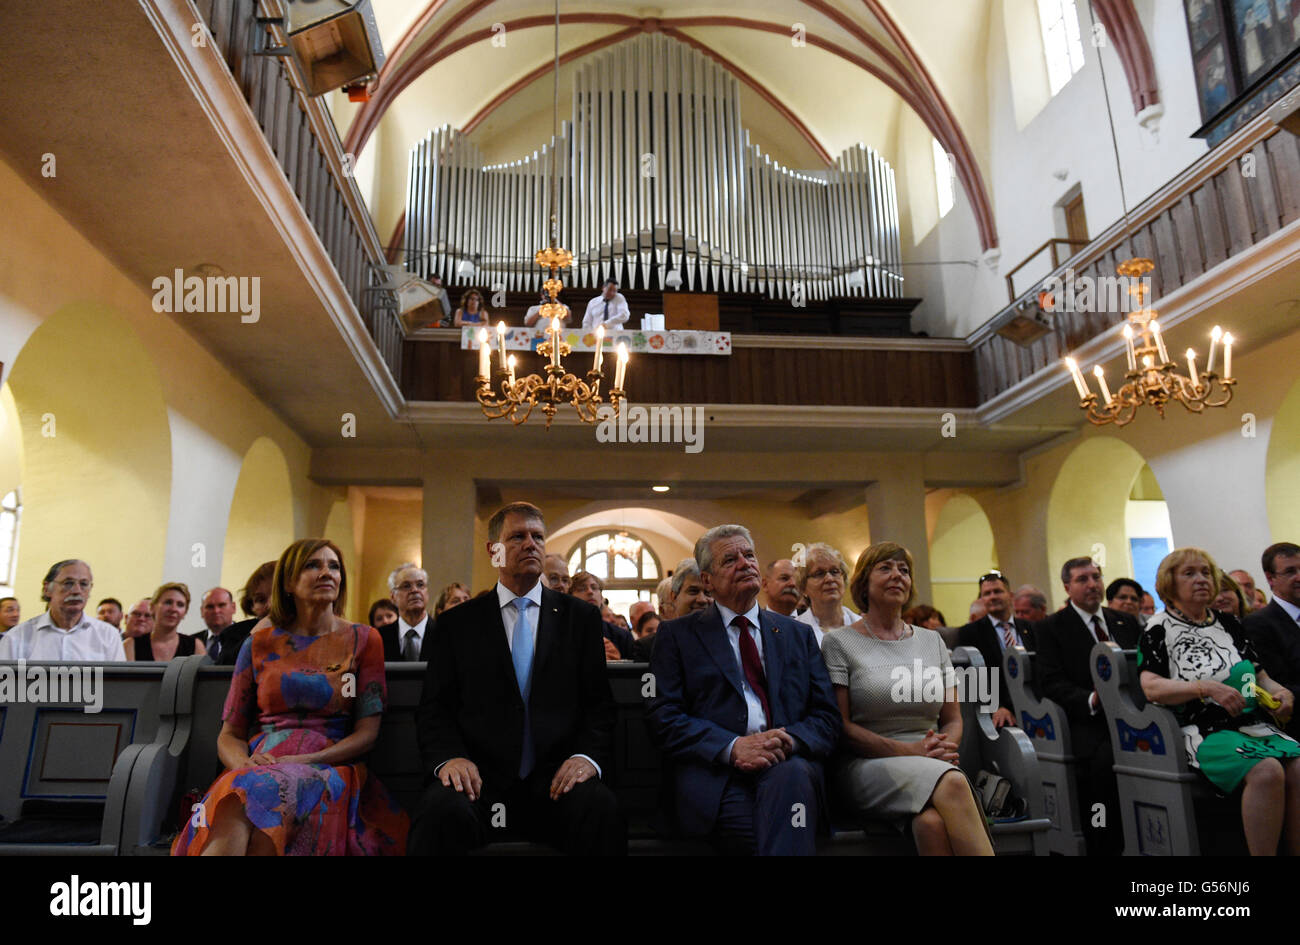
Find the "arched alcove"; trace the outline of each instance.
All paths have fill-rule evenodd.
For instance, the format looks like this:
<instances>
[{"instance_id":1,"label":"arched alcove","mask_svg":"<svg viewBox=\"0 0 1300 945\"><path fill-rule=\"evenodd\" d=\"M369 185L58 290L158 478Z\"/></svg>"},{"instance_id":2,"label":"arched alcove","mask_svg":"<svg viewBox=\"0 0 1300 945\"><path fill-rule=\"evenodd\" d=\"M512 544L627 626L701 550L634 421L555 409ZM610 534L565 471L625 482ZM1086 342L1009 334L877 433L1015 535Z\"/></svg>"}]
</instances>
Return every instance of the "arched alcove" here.
<instances>
[{"instance_id":1,"label":"arched alcove","mask_svg":"<svg viewBox=\"0 0 1300 945\"><path fill-rule=\"evenodd\" d=\"M933 605L942 612L949 626L959 626L967 622L970 604L978 595L978 578L997 565L997 552L990 522L982 506L972 496L957 492L945 501L936 519L930 543L930 559Z\"/></svg>"},{"instance_id":2,"label":"arched alcove","mask_svg":"<svg viewBox=\"0 0 1300 945\"><path fill-rule=\"evenodd\" d=\"M363 621L367 614L369 601L363 599L362 580L363 566L355 534L352 502L344 496L331 502L322 536L332 541L342 550L349 577L349 598L346 605L346 613L351 620Z\"/></svg>"},{"instance_id":3,"label":"arched alcove","mask_svg":"<svg viewBox=\"0 0 1300 945\"><path fill-rule=\"evenodd\" d=\"M1265 487L1271 541L1300 541L1300 497L1295 484L1300 481L1300 380L1289 389L1274 418L1271 428L1266 460Z\"/></svg>"},{"instance_id":4,"label":"arched alcove","mask_svg":"<svg viewBox=\"0 0 1300 945\"><path fill-rule=\"evenodd\" d=\"M152 592L162 579L169 515L172 462L170 432L164 395L154 364L134 330L108 306L87 302L66 305L44 321L30 336L16 358L6 386L21 443L22 529L15 585L27 617L40 612L39 583L50 563L67 557L83 557L91 566L95 580L94 597L113 596L126 601Z\"/></svg>"},{"instance_id":5,"label":"arched alcove","mask_svg":"<svg viewBox=\"0 0 1300 945\"><path fill-rule=\"evenodd\" d=\"M243 587L249 575L264 561L276 559L295 538L293 494L287 461L279 446L268 437L259 437L251 445L244 456L231 504L222 559L222 583L234 591Z\"/></svg>"}]
</instances>

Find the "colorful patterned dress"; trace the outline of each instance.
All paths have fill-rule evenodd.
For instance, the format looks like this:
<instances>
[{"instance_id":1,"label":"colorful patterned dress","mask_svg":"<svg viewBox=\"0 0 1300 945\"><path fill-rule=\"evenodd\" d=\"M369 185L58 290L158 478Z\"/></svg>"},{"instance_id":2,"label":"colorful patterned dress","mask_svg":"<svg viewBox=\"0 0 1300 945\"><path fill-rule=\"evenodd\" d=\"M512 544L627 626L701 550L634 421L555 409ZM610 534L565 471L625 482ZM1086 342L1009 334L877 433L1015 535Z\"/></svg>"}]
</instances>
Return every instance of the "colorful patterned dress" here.
<instances>
[{"instance_id":1,"label":"colorful patterned dress","mask_svg":"<svg viewBox=\"0 0 1300 945\"><path fill-rule=\"evenodd\" d=\"M382 640L379 633L366 625L357 625L315 637L296 635L279 628L264 628L250 635L239 652L222 717L236 733L249 738L249 755L262 751L276 757L320 752L350 734L356 720L383 713L386 697ZM173 844L172 855L199 855L209 838L211 819L226 797L237 794L251 824L272 839L278 855L403 855L409 824L408 817L361 762L337 765L296 763L250 766L222 773L202 800L207 823L197 827L192 819Z\"/></svg>"}]
</instances>

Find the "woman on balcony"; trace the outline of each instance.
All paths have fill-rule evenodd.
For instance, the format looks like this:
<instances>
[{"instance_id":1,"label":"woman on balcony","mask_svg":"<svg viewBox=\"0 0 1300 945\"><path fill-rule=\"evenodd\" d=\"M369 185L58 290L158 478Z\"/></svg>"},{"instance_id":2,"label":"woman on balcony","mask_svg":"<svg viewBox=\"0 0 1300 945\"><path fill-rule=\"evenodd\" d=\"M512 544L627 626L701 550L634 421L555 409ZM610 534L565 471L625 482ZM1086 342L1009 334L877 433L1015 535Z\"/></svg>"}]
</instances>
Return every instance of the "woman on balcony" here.
<instances>
[{"instance_id":1,"label":"woman on balcony","mask_svg":"<svg viewBox=\"0 0 1300 945\"><path fill-rule=\"evenodd\" d=\"M454 327L459 328L468 325L488 324L490 320L490 312L485 308L482 294L476 289L469 289L462 296L460 306L454 314Z\"/></svg>"},{"instance_id":2,"label":"woman on balcony","mask_svg":"<svg viewBox=\"0 0 1300 945\"><path fill-rule=\"evenodd\" d=\"M386 700L382 639L376 630L340 618L346 594L346 574L339 549L327 539L303 539L292 544L276 563L269 616L271 626L254 630L239 651L217 742L218 754L226 769L203 798L199 817L192 818L173 845L173 855L401 855L405 848L409 820L362 761L377 739Z\"/></svg>"},{"instance_id":3,"label":"woman on balcony","mask_svg":"<svg viewBox=\"0 0 1300 945\"><path fill-rule=\"evenodd\" d=\"M126 658L131 661L168 661L175 658L207 653L204 643L195 636L178 633L178 627L188 611L191 599L190 593L186 585L181 583L167 583L157 589L151 600L153 628L149 634L126 639L124 643Z\"/></svg>"},{"instance_id":4,"label":"woman on balcony","mask_svg":"<svg viewBox=\"0 0 1300 945\"><path fill-rule=\"evenodd\" d=\"M1149 620L1139 640L1137 661L1142 689L1148 700L1171 708L1183 728L1190 764L1221 792L1230 793L1242 785L1242 817L1247 846L1251 855L1276 855L1280 839L1291 856L1300 850L1300 746L1269 722L1268 714L1282 726L1290 719L1294 703L1292 692L1269 679L1239 621L1229 613L1217 613L1209 606L1219 593L1223 575L1209 554L1195 547L1177 549L1163 559L1157 571L1156 591L1167 607ZM1266 715L1260 708L1265 703L1277 703Z\"/></svg>"},{"instance_id":5,"label":"woman on balcony","mask_svg":"<svg viewBox=\"0 0 1300 945\"><path fill-rule=\"evenodd\" d=\"M794 618L811 626L820 647L827 632L853 623L858 616L842 604L847 577L847 567L842 555L828 544L818 542L809 545L805 552L805 564L798 570L796 578L799 592L809 599L809 608Z\"/></svg>"},{"instance_id":6,"label":"woman on balcony","mask_svg":"<svg viewBox=\"0 0 1300 945\"><path fill-rule=\"evenodd\" d=\"M868 547L858 559L848 587L863 616L850 625L825 634L823 655L842 716L841 754L828 779L832 792L859 818L887 818L903 829L909 824L920 855L993 855L993 850L983 815L964 773L957 765L963 723L947 647L937 632L907 624L900 614L913 602L912 559L907 549L890 541Z\"/></svg>"}]
</instances>

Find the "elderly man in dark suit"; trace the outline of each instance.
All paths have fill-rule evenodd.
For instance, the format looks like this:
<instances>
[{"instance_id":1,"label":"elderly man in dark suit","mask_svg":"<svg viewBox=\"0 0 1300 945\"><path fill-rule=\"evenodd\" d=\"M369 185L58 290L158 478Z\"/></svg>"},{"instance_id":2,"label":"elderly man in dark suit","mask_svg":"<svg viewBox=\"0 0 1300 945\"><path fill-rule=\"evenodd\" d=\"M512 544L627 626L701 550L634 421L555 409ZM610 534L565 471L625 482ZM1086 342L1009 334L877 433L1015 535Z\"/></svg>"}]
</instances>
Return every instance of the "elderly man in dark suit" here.
<instances>
[{"instance_id":1,"label":"elderly man in dark suit","mask_svg":"<svg viewBox=\"0 0 1300 945\"><path fill-rule=\"evenodd\" d=\"M1300 545L1288 542L1280 542L1269 546L1262 555L1262 567L1273 595L1273 601L1244 619L1243 626L1252 641L1269 676L1288 688L1300 699ZM1293 718L1286 729L1294 737L1300 730L1300 720Z\"/></svg>"},{"instance_id":2,"label":"elderly man in dark suit","mask_svg":"<svg viewBox=\"0 0 1300 945\"><path fill-rule=\"evenodd\" d=\"M979 599L985 604L986 615L961 627L958 633L957 645L977 647L983 657L986 666L994 670L1000 683L1003 652L1009 647L1019 645L1031 650L1035 649L1032 624L1013 616L1013 597L1008 579L1000 571L992 570L979 578ZM999 707L993 714L992 721L997 728L1016 722L1009 686L999 684Z\"/></svg>"},{"instance_id":3,"label":"elderly man in dark suit","mask_svg":"<svg viewBox=\"0 0 1300 945\"><path fill-rule=\"evenodd\" d=\"M1117 854L1122 848L1122 826L1109 729L1091 677L1091 651L1096 643L1112 640L1125 649L1136 648L1141 629L1134 617L1101 605L1104 589L1100 567L1089 557L1071 558L1062 566L1061 577L1069 600L1066 606L1036 625L1036 672L1044 695L1063 706L1069 720L1073 752L1079 763L1081 821L1085 826L1089 854ZM1099 817L1093 808L1097 803L1103 807Z\"/></svg>"},{"instance_id":4,"label":"elderly man in dark suit","mask_svg":"<svg viewBox=\"0 0 1300 945\"><path fill-rule=\"evenodd\" d=\"M511 503L489 520L487 549L505 551L496 588L440 615L428 644L428 669L417 717L417 732L427 786L409 836L408 851L414 854L460 854L494 840L524 836L574 854L626 854L626 831L614 794L601 780L610 763L615 708L606 672L599 610L587 603L549 589L541 583L546 531L541 511L528 503Z\"/></svg>"},{"instance_id":5,"label":"elderly man in dark suit","mask_svg":"<svg viewBox=\"0 0 1300 945\"><path fill-rule=\"evenodd\" d=\"M705 608L661 624L650 664L656 692L649 700L647 720L652 736L671 760L677 820L684 834L720 838L762 855L814 854L818 833L825 825L823 760L835 745L841 730L840 716L812 628L759 606L760 572L749 531L736 524L712 528L696 543L695 558L713 602Z\"/></svg>"}]
</instances>

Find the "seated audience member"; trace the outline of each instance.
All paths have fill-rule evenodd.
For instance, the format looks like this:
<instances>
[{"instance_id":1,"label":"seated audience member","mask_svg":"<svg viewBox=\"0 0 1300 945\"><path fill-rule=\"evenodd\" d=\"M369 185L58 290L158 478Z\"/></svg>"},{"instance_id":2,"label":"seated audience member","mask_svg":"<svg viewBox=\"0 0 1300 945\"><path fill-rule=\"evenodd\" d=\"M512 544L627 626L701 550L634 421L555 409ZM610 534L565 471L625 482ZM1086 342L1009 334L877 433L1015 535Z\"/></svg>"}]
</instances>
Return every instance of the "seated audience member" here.
<instances>
[{"instance_id":1,"label":"seated audience member","mask_svg":"<svg viewBox=\"0 0 1300 945\"><path fill-rule=\"evenodd\" d=\"M583 600L554 591L541 582L546 530L541 510L522 501L501 508L489 519L486 552L504 548L495 589L443 614L431 639L427 674L416 722L426 787L411 833L411 854L463 854L494 840L527 836L573 854L625 854L626 832L614 794L601 779L611 763L615 707L603 660L601 622L598 609ZM498 816L502 803L509 816L503 826Z\"/></svg>"},{"instance_id":2,"label":"seated audience member","mask_svg":"<svg viewBox=\"0 0 1300 945\"><path fill-rule=\"evenodd\" d=\"M910 608L902 614L904 621L911 625L933 630L938 630L946 627L946 622L942 613L930 605L920 604Z\"/></svg>"},{"instance_id":3,"label":"seated audience member","mask_svg":"<svg viewBox=\"0 0 1300 945\"><path fill-rule=\"evenodd\" d=\"M430 616L427 612L428 592L427 572L412 563L399 564L389 575L388 582L390 593L399 613L398 621L379 629L386 662L416 662L421 660L422 648L429 635Z\"/></svg>"},{"instance_id":4,"label":"seated audience member","mask_svg":"<svg viewBox=\"0 0 1300 945\"><path fill-rule=\"evenodd\" d=\"M832 761L831 790L857 817L886 817L902 829L910 825L920 855L994 855L983 815L964 773L957 766L963 725L950 655L939 633L905 623L900 614L914 600L911 553L894 542L881 542L867 548L857 561L848 586L863 616L851 625L828 633L822 647L843 725L839 754ZM942 680L942 697L934 700L929 674ZM915 682L900 697L900 669Z\"/></svg>"},{"instance_id":5,"label":"seated audience member","mask_svg":"<svg viewBox=\"0 0 1300 945\"><path fill-rule=\"evenodd\" d=\"M443 589L436 603L434 614L435 618L450 609L471 599L471 595L469 587L458 582L454 582Z\"/></svg>"},{"instance_id":6,"label":"seated audience member","mask_svg":"<svg viewBox=\"0 0 1300 945\"><path fill-rule=\"evenodd\" d=\"M1268 600L1267 596L1263 590L1257 587L1255 591L1254 604L1253 610L1257 610L1262 608L1268 604Z\"/></svg>"},{"instance_id":7,"label":"seated audience member","mask_svg":"<svg viewBox=\"0 0 1300 945\"><path fill-rule=\"evenodd\" d=\"M1247 603L1247 598L1238 582L1230 574L1220 573L1221 584L1217 595L1210 604L1211 609L1225 614L1229 614L1241 621L1255 609Z\"/></svg>"},{"instance_id":8,"label":"seated audience member","mask_svg":"<svg viewBox=\"0 0 1300 945\"><path fill-rule=\"evenodd\" d=\"M796 567L790 559L778 559L766 565L762 582L762 597L768 609L786 616L794 616L800 601L801 593L798 582Z\"/></svg>"},{"instance_id":9,"label":"seated audience member","mask_svg":"<svg viewBox=\"0 0 1300 945\"><path fill-rule=\"evenodd\" d=\"M96 611L97 619L109 624L120 631L123 617L123 608L121 602L114 598L105 598L98 603Z\"/></svg>"},{"instance_id":10,"label":"seated audience member","mask_svg":"<svg viewBox=\"0 0 1300 945\"><path fill-rule=\"evenodd\" d=\"M467 325L489 324L491 316L490 312L485 308L481 293L476 289L469 289L462 295L460 307L454 312L453 327L460 328Z\"/></svg>"},{"instance_id":11,"label":"seated audience member","mask_svg":"<svg viewBox=\"0 0 1300 945\"><path fill-rule=\"evenodd\" d=\"M1270 676L1279 683L1288 687L1295 695L1300 696L1300 546L1290 542L1278 542L1266 548L1262 556L1262 567L1274 599L1245 619L1244 628ZM1292 735L1300 734L1300 720L1293 719L1288 729Z\"/></svg>"},{"instance_id":12,"label":"seated audience member","mask_svg":"<svg viewBox=\"0 0 1300 945\"><path fill-rule=\"evenodd\" d=\"M1242 593L1244 601L1249 605L1251 609L1255 609L1257 588L1253 576L1247 571L1243 569L1238 569L1226 573L1238 586Z\"/></svg>"},{"instance_id":13,"label":"seated audience member","mask_svg":"<svg viewBox=\"0 0 1300 945\"><path fill-rule=\"evenodd\" d=\"M220 638L227 628L234 623L235 605L232 594L225 588L217 587L209 590L202 596L200 613L207 631L199 636L213 662L219 662L220 652Z\"/></svg>"},{"instance_id":14,"label":"seated audience member","mask_svg":"<svg viewBox=\"0 0 1300 945\"><path fill-rule=\"evenodd\" d=\"M630 633L631 633L631 628L626 618L613 610L606 602L602 608L602 618L608 622Z\"/></svg>"},{"instance_id":15,"label":"seated audience member","mask_svg":"<svg viewBox=\"0 0 1300 945\"><path fill-rule=\"evenodd\" d=\"M618 290L618 283L610 278L603 286L601 294L591 299L586 307L582 326L583 332L594 332L597 327L603 324L607 333L614 329L624 327L631 315L626 299Z\"/></svg>"},{"instance_id":16,"label":"seated audience member","mask_svg":"<svg viewBox=\"0 0 1300 945\"><path fill-rule=\"evenodd\" d=\"M1144 592L1142 596L1142 601L1140 611L1142 616L1147 617L1151 617L1156 613L1154 597L1148 592Z\"/></svg>"},{"instance_id":17,"label":"seated audience member","mask_svg":"<svg viewBox=\"0 0 1300 945\"><path fill-rule=\"evenodd\" d=\"M1141 600L1144 590L1138 582L1130 578L1121 577L1114 580L1106 588L1105 597L1107 606L1122 613L1126 613L1136 619L1141 626L1144 622L1141 613Z\"/></svg>"},{"instance_id":18,"label":"seated audience member","mask_svg":"<svg viewBox=\"0 0 1300 945\"><path fill-rule=\"evenodd\" d=\"M677 617L683 617L693 612L705 610L714 602L694 558L682 559L674 571L671 588L674 612Z\"/></svg>"},{"instance_id":19,"label":"seated audience member","mask_svg":"<svg viewBox=\"0 0 1300 945\"><path fill-rule=\"evenodd\" d=\"M547 586L560 593L569 594L571 587L571 579L567 563L563 557L557 554L548 554L545 559L543 569L543 579Z\"/></svg>"},{"instance_id":20,"label":"seated audience member","mask_svg":"<svg viewBox=\"0 0 1300 945\"><path fill-rule=\"evenodd\" d=\"M453 308L441 277L436 274L431 274L428 281L435 287L438 304L441 311L437 319L424 327L437 327L448 328L453 327Z\"/></svg>"},{"instance_id":21,"label":"seated audience member","mask_svg":"<svg viewBox=\"0 0 1300 945\"><path fill-rule=\"evenodd\" d=\"M636 628L642 615L646 613L650 613L654 611L654 606L649 601L639 600L633 603L629 609L628 616L629 625L632 630L634 637L639 638Z\"/></svg>"},{"instance_id":22,"label":"seated audience member","mask_svg":"<svg viewBox=\"0 0 1300 945\"><path fill-rule=\"evenodd\" d=\"M42 583L42 600L48 604L46 611L15 626L0 636L0 660L57 661L118 661L126 658L119 630L102 621L87 617L84 612L93 583L91 569L83 560L69 559L52 564Z\"/></svg>"},{"instance_id":23,"label":"seated audience member","mask_svg":"<svg viewBox=\"0 0 1300 945\"><path fill-rule=\"evenodd\" d=\"M161 585L151 599L154 619L153 631L147 636L142 636L124 642L126 659L133 661L156 661L161 662L206 652L205 646L197 635L182 634L177 631L187 612L191 601L189 589L185 584L173 582Z\"/></svg>"},{"instance_id":24,"label":"seated audience member","mask_svg":"<svg viewBox=\"0 0 1300 945\"><path fill-rule=\"evenodd\" d=\"M631 659L634 640L630 632L602 617L603 636L608 641L604 648L608 660ZM573 575L570 587L570 594L595 606L599 614L605 606L603 595L603 582L595 575L585 571L580 571Z\"/></svg>"},{"instance_id":25,"label":"seated audience member","mask_svg":"<svg viewBox=\"0 0 1300 945\"><path fill-rule=\"evenodd\" d=\"M173 843L172 855L401 855L405 848L408 818L362 761L376 742L386 701L382 643L376 630L341 618L347 595L346 569L339 549L327 539L309 538L293 542L275 563L268 627L257 629L241 644L223 713L223 726L217 740L219 758L226 769L202 799L207 823L198 827L192 818Z\"/></svg>"},{"instance_id":26,"label":"seated audience member","mask_svg":"<svg viewBox=\"0 0 1300 945\"><path fill-rule=\"evenodd\" d=\"M670 761L677 822L685 835L721 838L762 855L813 855L818 834L827 830L822 763L839 737L840 723L823 660L810 627L758 606L760 571L749 532L740 525L721 525L708 530L695 545L695 564L714 603L660 625L650 665L658 691L648 702L646 725ZM790 813L798 805L807 818L797 827Z\"/></svg>"},{"instance_id":27,"label":"seated audience member","mask_svg":"<svg viewBox=\"0 0 1300 945\"><path fill-rule=\"evenodd\" d=\"M240 648L260 621L268 615L273 591L273 579L276 561L268 561L258 566L248 579L241 593L240 608L248 619L233 623L223 631L220 641L219 655L212 658L219 665L235 666Z\"/></svg>"},{"instance_id":28,"label":"seated audience member","mask_svg":"<svg viewBox=\"0 0 1300 945\"><path fill-rule=\"evenodd\" d=\"M971 603L969 610L969 622L974 622L979 620L987 615L987 609L984 602L978 598Z\"/></svg>"},{"instance_id":29,"label":"seated audience member","mask_svg":"<svg viewBox=\"0 0 1300 945\"><path fill-rule=\"evenodd\" d=\"M122 640L129 640L136 637L145 636L152 632L154 621L151 598L144 598L128 611L125 618L125 627L122 632Z\"/></svg>"},{"instance_id":30,"label":"seated audience member","mask_svg":"<svg viewBox=\"0 0 1300 945\"><path fill-rule=\"evenodd\" d=\"M397 622L399 615L397 607L390 598L381 598L373 602L368 613L368 625L378 630Z\"/></svg>"},{"instance_id":31,"label":"seated audience member","mask_svg":"<svg viewBox=\"0 0 1300 945\"><path fill-rule=\"evenodd\" d=\"M17 598L11 597L0 598L0 634L10 630L20 622L20 604Z\"/></svg>"},{"instance_id":32,"label":"seated audience member","mask_svg":"<svg viewBox=\"0 0 1300 945\"><path fill-rule=\"evenodd\" d=\"M856 614L843 605L844 591L848 577L846 564L839 551L824 543L817 542L809 545L805 553L805 565L798 570L797 579L798 591L808 597L809 609L795 618L811 627L820 648L827 631L853 623L857 618Z\"/></svg>"},{"instance_id":33,"label":"seated audience member","mask_svg":"<svg viewBox=\"0 0 1300 945\"><path fill-rule=\"evenodd\" d=\"M658 628L661 622L659 615L653 612L646 612L641 615L633 632L637 637L633 646L633 660L639 662L649 662L652 656L654 643Z\"/></svg>"},{"instance_id":34,"label":"seated audience member","mask_svg":"<svg viewBox=\"0 0 1300 945\"><path fill-rule=\"evenodd\" d=\"M539 302L526 310L524 321L524 326L531 327L536 325L541 316L541 307L550 303L549 295L544 288L541 292ZM560 316L560 323L562 328L567 327L571 314L569 307L563 303L559 303L563 310ZM544 327L549 327L549 322Z\"/></svg>"},{"instance_id":35,"label":"seated audience member","mask_svg":"<svg viewBox=\"0 0 1300 945\"><path fill-rule=\"evenodd\" d=\"M1048 600L1046 594L1035 586L1026 584L1019 587L1015 592L1013 599L1013 606L1014 614L1017 619L1029 624L1035 624L1046 618L1048 614Z\"/></svg>"},{"instance_id":36,"label":"seated audience member","mask_svg":"<svg viewBox=\"0 0 1300 945\"><path fill-rule=\"evenodd\" d=\"M1031 651L1035 649L1033 625L1014 618L1010 583L1000 571L992 570L979 578L980 601L985 605L987 615L962 627L958 633L957 646L973 646L980 651L986 666L999 682L999 706L993 714L992 721L997 728L1016 722L1010 689L1002 680L1002 655L1008 647L1019 645Z\"/></svg>"},{"instance_id":37,"label":"seated audience member","mask_svg":"<svg viewBox=\"0 0 1300 945\"><path fill-rule=\"evenodd\" d=\"M658 602L658 613L662 620L672 619L675 615L674 604L671 593L672 577L668 576L661 580L656 587L655 596Z\"/></svg>"},{"instance_id":38,"label":"seated audience member","mask_svg":"<svg viewBox=\"0 0 1300 945\"><path fill-rule=\"evenodd\" d=\"M1300 745L1273 726L1268 716L1285 726L1295 705L1293 692L1268 677L1238 619L1208 607L1218 592L1221 573L1208 553L1192 547L1173 550L1159 565L1155 589L1167 607L1147 624L1137 648L1141 687L1148 700L1171 708L1186 732L1193 727L1195 734L1183 740L1190 762L1219 791L1228 795L1244 783L1241 803L1245 840L1251 855L1277 856L1281 840L1285 854L1300 855ZM1258 691L1267 691L1281 706L1264 714Z\"/></svg>"},{"instance_id":39,"label":"seated audience member","mask_svg":"<svg viewBox=\"0 0 1300 945\"><path fill-rule=\"evenodd\" d=\"M1113 769L1112 735L1093 684L1091 651L1097 642L1112 640L1127 650L1136 646L1141 629L1133 616L1101 606L1103 587L1101 570L1090 557L1068 559L1060 570L1068 604L1036 626L1036 672L1043 694L1063 707L1069 720L1073 751L1079 762L1080 821L1084 826L1089 855L1112 855L1120 853L1123 842L1118 793ZM1097 825L1092 805L1104 804L1105 826Z\"/></svg>"}]
</instances>

